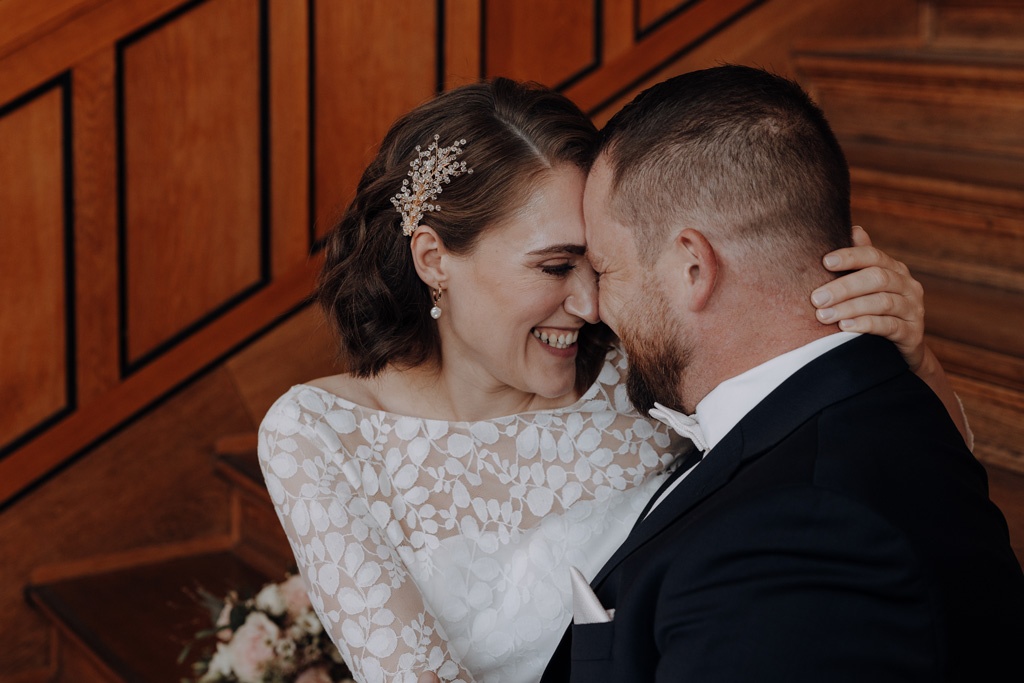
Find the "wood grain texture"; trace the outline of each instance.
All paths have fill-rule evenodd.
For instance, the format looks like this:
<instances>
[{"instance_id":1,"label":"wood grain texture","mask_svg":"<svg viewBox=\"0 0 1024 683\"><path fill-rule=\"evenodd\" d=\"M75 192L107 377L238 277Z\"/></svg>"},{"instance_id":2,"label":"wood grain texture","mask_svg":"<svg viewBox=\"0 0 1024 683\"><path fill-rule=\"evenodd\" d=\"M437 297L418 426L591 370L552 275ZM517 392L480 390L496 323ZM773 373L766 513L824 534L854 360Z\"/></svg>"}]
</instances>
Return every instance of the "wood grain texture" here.
<instances>
[{"instance_id":1,"label":"wood grain texture","mask_svg":"<svg viewBox=\"0 0 1024 683\"><path fill-rule=\"evenodd\" d=\"M279 277L262 291L260 297L246 300L131 376L106 395L104 401L83 406L59 424L0 461L0 501L6 501L30 484L127 420L165 393L185 382L281 316L294 308L311 291L319 260L314 260Z\"/></svg>"},{"instance_id":2,"label":"wood grain texture","mask_svg":"<svg viewBox=\"0 0 1024 683\"><path fill-rule=\"evenodd\" d=\"M445 87L450 88L479 80L481 69L482 46L480 40L483 3L479 0L446 0L445 25Z\"/></svg>"},{"instance_id":3,"label":"wood grain texture","mask_svg":"<svg viewBox=\"0 0 1024 683\"><path fill-rule=\"evenodd\" d=\"M70 341L66 321L68 311L66 247L71 235L65 229L65 176L63 88L56 85L0 116L0 253L0 360L0 404L0 448L68 406L74 397L67 395L67 352Z\"/></svg>"},{"instance_id":4,"label":"wood grain texture","mask_svg":"<svg viewBox=\"0 0 1024 683\"><path fill-rule=\"evenodd\" d=\"M336 340L318 306L309 306L231 358L226 365L254 422L259 423L275 400L293 385L340 372L341 368L337 360L338 349ZM285 355L294 359L288 363L280 363L279 359Z\"/></svg>"},{"instance_id":5,"label":"wood grain texture","mask_svg":"<svg viewBox=\"0 0 1024 683\"><path fill-rule=\"evenodd\" d=\"M261 237L260 26L258 3L247 0L209 0L124 46L122 57L123 103L123 179L126 300L127 360L135 361L260 280Z\"/></svg>"},{"instance_id":6,"label":"wood grain texture","mask_svg":"<svg viewBox=\"0 0 1024 683\"><path fill-rule=\"evenodd\" d=\"M1024 128L1019 124L1024 118L1024 72L1018 60L999 56L973 56L968 58L936 51L884 52L873 50L866 53L800 53L795 59L798 71L811 87L812 94L828 115L831 125L841 139L867 138L905 144L1000 154L1024 155ZM863 116L863 111L873 111L872 117Z\"/></svg>"},{"instance_id":7,"label":"wood grain texture","mask_svg":"<svg viewBox=\"0 0 1024 683\"><path fill-rule=\"evenodd\" d=\"M288 0L272 0L269 4L270 91L269 95L271 176L271 223L272 273L282 273L303 263L309 254L310 198L309 102L309 25L306 2L295 2Z\"/></svg>"},{"instance_id":8,"label":"wood grain texture","mask_svg":"<svg viewBox=\"0 0 1024 683\"><path fill-rule=\"evenodd\" d=\"M14 672L47 664L49 629L46 623L25 601L22 592L35 571L37 579L56 578L54 565L68 565L78 573L115 566L104 561L138 557L138 549L161 544L185 544L202 538L227 536L229 529L229 487L215 475L209 448L222 431L237 432L254 429L229 377L222 372L209 375L166 402L161 408L134 423L86 456L78 460L0 516L0 637L6 646L0 649L0 672ZM49 565L48 575L38 569Z\"/></svg>"},{"instance_id":9,"label":"wood grain texture","mask_svg":"<svg viewBox=\"0 0 1024 683\"><path fill-rule=\"evenodd\" d=\"M557 87L598 65L600 37L597 33L599 4L591 0L566 0L557 3L535 0L511 3L498 0L486 0L484 33L487 76L505 76L522 80L535 80L551 87Z\"/></svg>"},{"instance_id":10,"label":"wood grain texture","mask_svg":"<svg viewBox=\"0 0 1024 683\"><path fill-rule=\"evenodd\" d=\"M315 3L315 133L313 153L315 157L315 208L316 234L321 237L330 226L331 221L352 198L357 181L384 134L397 117L433 95L437 86L437 20L434 3L375 3L339 2L321 0Z\"/></svg>"},{"instance_id":11,"label":"wood grain texture","mask_svg":"<svg viewBox=\"0 0 1024 683\"><path fill-rule=\"evenodd\" d=\"M104 50L81 62L73 72L75 236L75 296L76 314L78 404L83 405L98 399L116 386L120 379L118 343L117 173L115 147L115 100L114 96L115 64L113 50Z\"/></svg>"},{"instance_id":12,"label":"wood grain texture","mask_svg":"<svg viewBox=\"0 0 1024 683\"><path fill-rule=\"evenodd\" d=\"M34 38L7 54L0 55L0 102L5 102L64 71L72 65L110 47L115 42L187 2L189 0L106 0L102 2L83 0L78 6L82 11L69 12L62 23L45 25L41 30L26 29ZM33 0L18 0L21 6L37 5L46 6L52 3ZM61 1L66 7L74 3Z\"/></svg>"},{"instance_id":13,"label":"wood grain texture","mask_svg":"<svg viewBox=\"0 0 1024 683\"><path fill-rule=\"evenodd\" d=\"M681 11L685 5L691 4L691 0L632 0L635 7L635 28L638 33L646 32L658 22L667 18L671 13Z\"/></svg>"}]
</instances>

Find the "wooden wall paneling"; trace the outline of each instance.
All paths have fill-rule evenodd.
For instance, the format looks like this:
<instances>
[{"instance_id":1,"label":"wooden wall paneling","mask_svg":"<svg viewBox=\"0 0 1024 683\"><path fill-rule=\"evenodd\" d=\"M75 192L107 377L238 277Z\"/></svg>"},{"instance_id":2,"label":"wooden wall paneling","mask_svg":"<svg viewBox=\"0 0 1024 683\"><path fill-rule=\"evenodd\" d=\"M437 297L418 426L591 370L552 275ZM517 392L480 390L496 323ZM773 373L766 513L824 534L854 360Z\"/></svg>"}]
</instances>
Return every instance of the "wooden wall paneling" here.
<instances>
[{"instance_id":1,"label":"wooden wall paneling","mask_svg":"<svg viewBox=\"0 0 1024 683\"><path fill-rule=\"evenodd\" d=\"M932 17L931 38L937 45L945 47L968 47L976 49L979 41L983 41L986 50L1002 50L1019 52L1024 49L1020 38L1024 33L1024 2L1006 3L980 2L969 4L940 3Z\"/></svg>"},{"instance_id":2,"label":"wooden wall paneling","mask_svg":"<svg viewBox=\"0 0 1024 683\"><path fill-rule=\"evenodd\" d=\"M0 405L0 456L7 453L72 410L76 401L74 375L73 225L70 138L70 77L66 74L0 109L0 300Z\"/></svg>"},{"instance_id":3,"label":"wooden wall paneling","mask_svg":"<svg viewBox=\"0 0 1024 683\"><path fill-rule=\"evenodd\" d=\"M314 203L315 237L319 238L330 228L331 222L353 196L358 179L375 152L383 135L398 116L433 96L439 88L438 61L444 46L438 44L437 4L428 2L370 3L315 0L313 6L314 74L314 137L311 144L315 171Z\"/></svg>"},{"instance_id":4,"label":"wooden wall paneling","mask_svg":"<svg viewBox=\"0 0 1024 683\"><path fill-rule=\"evenodd\" d=\"M109 46L127 34L157 19L166 13L183 4L183 0L108 0L101 2L82 0L78 6L63 16L67 21L59 26L50 24L46 26L49 30L30 31L36 38L25 44L15 40L21 46L7 54L0 53L0 102L7 101L66 70L72 65ZM22 5L51 5L51 1L20 0ZM70 8L69 0L59 0Z\"/></svg>"},{"instance_id":5,"label":"wooden wall paneling","mask_svg":"<svg viewBox=\"0 0 1024 683\"><path fill-rule=\"evenodd\" d=\"M306 262L311 246L309 240L310 210L309 204L310 170L308 142L310 138L310 81L307 76L309 67L309 16L307 3L288 0L272 0L269 4L269 39L270 77L269 110L271 171L269 191L271 195L272 273L277 274Z\"/></svg>"},{"instance_id":6,"label":"wooden wall paneling","mask_svg":"<svg viewBox=\"0 0 1024 683\"><path fill-rule=\"evenodd\" d=\"M831 125L840 138L864 137L903 144L999 154L1024 155L1024 128L1019 124L1024 118L1024 72L1014 60L989 59L965 61L895 55L863 54L837 55L805 53L795 57L800 74L813 83L812 93L829 116ZM866 107L874 112L869 118L862 115Z\"/></svg>"},{"instance_id":7,"label":"wooden wall paneling","mask_svg":"<svg viewBox=\"0 0 1024 683\"><path fill-rule=\"evenodd\" d=\"M444 24L444 51L445 88L449 89L456 86L478 81L482 74L482 34L481 27L483 7L481 0L441 0L439 6L443 12Z\"/></svg>"},{"instance_id":8,"label":"wooden wall paneling","mask_svg":"<svg viewBox=\"0 0 1024 683\"><path fill-rule=\"evenodd\" d=\"M117 187L115 143L115 112L114 93L115 65L113 49L106 49L79 63L73 71L75 235L77 370L79 403L84 404L97 399L120 381L118 334Z\"/></svg>"},{"instance_id":9,"label":"wooden wall paneling","mask_svg":"<svg viewBox=\"0 0 1024 683\"><path fill-rule=\"evenodd\" d=\"M0 510L46 474L63 463L70 462L115 430L141 414L142 410L167 393L234 353L249 340L267 331L279 317L294 309L311 291L320 260L315 257L303 265L278 276L255 297L245 299L214 321L183 340L172 349L129 376L99 402L83 405L53 428L42 433L0 461Z\"/></svg>"},{"instance_id":10,"label":"wooden wall paneling","mask_svg":"<svg viewBox=\"0 0 1024 683\"><path fill-rule=\"evenodd\" d=\"M671 18L646 37L627 54L617 59L605 60L598 72L566 87L564 92L585 111L598 118L606 117L604 110L645 81L678 59L695 45L728 26L748 11L760 5L763 0L718 0L714 2L702 2L692 6L689 10Z\"/></svg>"},{"instance_id":11,"label":"wooden wall paneling","mask_svg":"<svg viewBox=\"0 0 1024 683\"><path fill-rule=\"evenodd\" d=\"M16 50L40 36L107 0L50 0L43 2L36 0L7 0L0 4L0 55L5 55Z\"/></svg>"},{"instance_id":12,"label":"wooden wall paneling","mask_svg":"<svg viewBox=\"0 0 1024 683\"><path fill-rule=\"evenodd\" d=\"M538 0L511 3L498 0L484 0L483 35L486 76L506 76L522 80L534 80L558 89L571 85L598 67L602 59L602 31L601 3L597 0L571 0L555 3Z\"/></svg>"},{"instance_id":13,"label":"wooden wall paneling","mask_svg":"<svg viewBox=\"0 0 1024 683\"><path fill-rule=\"evenodd\" d=\"M641 39L659 26L685 10L689 6L701 0L633 0L634 11L633 24L637 40Z\"/></svg>"},{"instance_id":14,"label":"wooden wall paneling","mask_svg":"<svg viewBox=\"0 0 1024 683\"><path fill-rule=\"evenodd\" d=\"M119 153L122 280L123 372L132 372L264 283L267 273L267 246L266 138L263 86L267 56L262 33L265 4L246 0L204 0L189 4L118 43Z\"/></svg>"},{"instance_id":15,"label":"wooden wall paneling","mask_svg":"<svg viewBox=\"0 0 1024 683\"><path fill-rule=\"evenodd\" d=\"M850 172L853 183L852 204L855 222L872 228L880 246L907 263L914 272L934 273L969 282L1024 292L1024 189L987 187L901 175L854 167Z\"/></svg>"},{"instance_id":16,"label":"wooden wall paneling","mask_svg":"<svg viewBox=\"0 0 1024 683\"><path fill-rule=\"evenodd\" d=\"M602 0L603 21L602 50L602 61L612 61L628 53L634 45L636 37L635 24L635 0Z\"/></svg>"}]
</instances>

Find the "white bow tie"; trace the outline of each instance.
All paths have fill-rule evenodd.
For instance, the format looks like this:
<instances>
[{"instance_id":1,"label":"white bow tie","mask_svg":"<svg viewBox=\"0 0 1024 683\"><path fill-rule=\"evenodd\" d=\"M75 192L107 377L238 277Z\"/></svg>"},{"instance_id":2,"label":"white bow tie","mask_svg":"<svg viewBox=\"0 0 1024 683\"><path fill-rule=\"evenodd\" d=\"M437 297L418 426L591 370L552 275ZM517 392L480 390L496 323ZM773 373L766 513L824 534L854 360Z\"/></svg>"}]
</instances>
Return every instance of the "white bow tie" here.
<instances>
[{"instance_id":1,"label":"white bow tie","mask_svg":"<svg viewBox=\"0 0 1024 683\"><path fill-rule=\"evenodd\" d=\"M689 416L666 407L656 402L653 409L648 412L651 417L665 424L681 436L691 440L698 449L705 453L709 450L708 443L702 431L696 416Z\"/></svg>"}]
</instances>

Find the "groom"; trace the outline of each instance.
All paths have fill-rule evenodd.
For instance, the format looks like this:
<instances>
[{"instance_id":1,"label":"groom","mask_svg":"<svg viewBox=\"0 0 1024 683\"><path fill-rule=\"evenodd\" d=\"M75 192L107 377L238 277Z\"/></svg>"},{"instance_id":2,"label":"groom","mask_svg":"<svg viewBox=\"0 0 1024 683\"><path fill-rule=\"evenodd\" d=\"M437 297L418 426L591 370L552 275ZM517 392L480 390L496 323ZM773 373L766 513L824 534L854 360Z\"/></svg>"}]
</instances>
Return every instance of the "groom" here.
<instances>
[{"instance_id":1,"label":"groom","mask_svg":"<svg viewBox=\"0 0 1024 683\"><path fill-rule=\"evenodd\" d=\"M872 681L1024 681L1024 578L1009 545L1005 520L988 499L986 478L935 395L913 375L888 340L827 329L814 322L805 293L829 279L819 255L850 244L849 175L842 152L821 113L796 84L756 69L731 66L686 74L650 88L611 120L585 193L588 253L600 277L600 316L620 335L630 360L629 394L641 412L663 403L659 416L686 432L688 419L674 411L695 412L708 450L681 464L620 549L592 581L597 616L577 616L545 673L544 681Z\"/></svg>"}]
</instances>

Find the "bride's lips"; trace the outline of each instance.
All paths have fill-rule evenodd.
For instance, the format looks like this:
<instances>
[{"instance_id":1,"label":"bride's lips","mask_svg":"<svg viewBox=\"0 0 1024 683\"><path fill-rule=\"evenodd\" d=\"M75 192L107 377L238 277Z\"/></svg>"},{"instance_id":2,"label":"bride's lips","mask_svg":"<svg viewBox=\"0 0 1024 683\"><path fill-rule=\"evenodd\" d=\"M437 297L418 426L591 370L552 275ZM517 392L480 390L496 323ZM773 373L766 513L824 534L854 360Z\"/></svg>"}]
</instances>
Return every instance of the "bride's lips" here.
<instances>
[{"instance_id":1,"label":"bride's lips","mask_svg":"<svg viewBox=\"0 0 1024 683\"><path fill-rule=\"evenodd\" d=\"M565 358L574 356L577 350L578 329L572 330L564 330L553 328L533 328L531 331L532 335L545 350L556 356Z\"/></svg>"}]
</instances>

